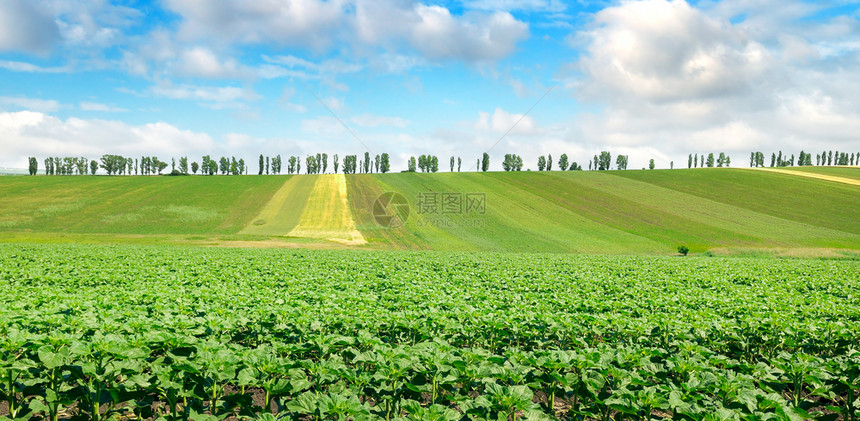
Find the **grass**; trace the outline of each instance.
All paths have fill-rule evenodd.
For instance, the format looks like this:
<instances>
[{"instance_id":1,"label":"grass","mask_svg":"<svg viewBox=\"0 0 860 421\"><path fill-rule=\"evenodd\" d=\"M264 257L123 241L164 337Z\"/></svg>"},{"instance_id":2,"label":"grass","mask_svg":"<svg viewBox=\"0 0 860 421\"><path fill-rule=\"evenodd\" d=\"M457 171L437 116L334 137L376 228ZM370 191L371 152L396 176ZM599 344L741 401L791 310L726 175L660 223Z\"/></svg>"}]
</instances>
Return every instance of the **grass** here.
<instances>
[{"instance_id":1,"label":"grass","mask_svg":"<svg viewBox=\"0 0 860 421\"><path fill-rule=\"evenodd\" d=\"M0 241L185 244L254 247L332 247L332 240L351 247L412 250L642 254L675 254L678 245L687 245L694 254L712 250L717 254L765 254L781 256L840 256L860 249L860 210L857 205L859 186L787 174L743 169L655 170L651 171L470 173L215 177L14 177L0 178ZM404 227L388 228L378 225L372 213L375 200L384 192L400 192L410 204L411 214ZM431 194L441 202L447 192L455 195L478 194L485 198L485 212L454 212L420 212L419 195ZM854 168L820 168L831 175L845 177Z\"/></svg>"},{"instance_id":2,"label":"grass","mask_svg":"<svg viewBox=\"0 0 860 421\"><path fill-rule=\"evenodd\" d=\"M446 174L396 174L375 176L385 190L402 193L413 206L413 212L405 227L422 247L437 250L477 250L490 251L612 253L659 253L665 247L661 244L588 219L578 214L570 212L551 198L542 197L525 188L515 188L500 179L506 177L528 177L530 174L472 173ZM429 193L445 193L486 195L486 213L419 213L417 203L419 193Z\"/></svg>"},{"instance_id":3,"label":"grass","mask_svg":"<svg viewBox=\"0 0 860 421\"><path fill-rule=\"evenodd\" d=\"M856 166L821 167L811 166L804 166L802 167L785 167L779 168L784 170L820 174L845 178L860 180L860 167Z\"/></svg>"},{"instance_id":4,"label":"grass","mask_svg":"<svg viewBox=\"0 0 860 421\"><path fill-rule=\"evenodd\" d=\"M141 234L223 234L240 232L269 200L285 178L272 176L236 177L98 177L87 176L41 177L4 177L0 183L0 228L7 230L64 233Z\"/></svg>"},{"instance_id":5,"label":"grass","mask_svg":"<svg viewBox=\"0 0 860 421\"><path fill-rule=\"evenodd\" d=\"M819 250L834 248L860 249L860 234L838 228L857 228L845 222L860 217L857 210L848 204L844 191L858 192L856 187L828 186L824 199L838 201L839 211L832 213L818 213L815 220L795 209L802 218L784 218L785 210L775 213L763 212L761 207L740 205L720 198L733 197L747 185L773 182L772 174L727 171L742 176L733 183L724 182L717 171L697 170L686 172L677 171L464 173L454 174L392 174L368 176L353 183L363 196L389 191L402 193L412 205L413 213L405 227L395 230L368 228L371 238L398 248L499 251L672 254L679 244L686 244L695 253L719 247L751 249L773 247ZM428 193L478 193L486 195L487 213L479 215L418 214L418 195ZM691 187L663 186L653 179L655 175L674 181L693 175L692 187L708 182L714 195L699 194ZM369 197L362 200L351 200L362 231L373 225ZM806 187L810 180L792 180L771 187L775 194L786 196L798 186ZM821 191L821 180L810 181Z\"/></svg>"},{"instance_id":6,"label":"grass","mask_svg":"<svg viewBox=\"0 0 860 421\"><path fill-rule=\"evenodd\" d=\"M705 169L688 170L620 171L614 171L609 174L631 180L635 180L743 209L747 209L763 215L767 215L813 227L827 228L849 234L860 235L860 210L857 206L859 187L803 177L745 169ZM851 240L853 247L857 246L856 240ZM782 229L779 225L773 229Z\"/></svg>"},{"instance_id":7,"label":"grass","mask_svg":"<svg viewBox=\"0 0 860 421\"><path fill-rule=\"evenodd\" d=\"M291 237L316 238L347 244L361 245L366 243L362 236L361 232L357 230L348 203L347 186L344 174L325 174L313 178L314 184L309 196L305 200L305 205L298 223L287 235Z\"/></svg>"},{"instance_id":8,"label":"grass","mask_svg":"<svg viewBox=\"0 0 860 421\"><path fill-rule=\"evenodd\" d=\"M247 234L278 236L284 236L290 233L299 223L307 202L315 183L315 178L308 176L289 176L280 188L265 205L249 225L243 228L242 233Z\"/></svg>"}]
</instances>

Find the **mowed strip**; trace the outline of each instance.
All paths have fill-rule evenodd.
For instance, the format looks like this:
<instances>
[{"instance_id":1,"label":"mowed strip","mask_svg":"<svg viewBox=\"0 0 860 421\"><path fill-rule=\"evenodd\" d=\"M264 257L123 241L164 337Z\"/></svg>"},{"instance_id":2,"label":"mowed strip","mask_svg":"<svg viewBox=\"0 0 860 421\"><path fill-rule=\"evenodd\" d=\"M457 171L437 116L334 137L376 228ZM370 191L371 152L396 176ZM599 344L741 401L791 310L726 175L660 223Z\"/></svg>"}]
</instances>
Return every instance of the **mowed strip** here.
<instances>
[{"instance_id":1,"label":"mowed strip","mask_svg":"<svg viewBox=\"0 0 860 421\"><path fill-rule=\"evenodd\" d=\"M860 186L860 179L848 178L813 172L797 171L787 169L769 168L756 168L756 170L792 175L811 178L836 182L857 186Z\"/></svg>"},{"instance_id":2,"label":"mowed strip","mask_svg":"<svg viewBox=\"0 0 860 421\"><path fill-rule=\"evenodd\" d=\"M286 235L293 237L323 239L344 244L353 245L367 244L361 233L357 228L348 203L346 178L343 174L325 174L314 177L315 182L298 224Z\"/></svg>"},{"instance_id":3,"label":"mowed strip","mask_svg":"<svg viewBox=\"0 0 860 421\"><path fill-rule=\"evenodd\" d=\"M265 205L260 212L240 233L245 234L275 236L286 236L299 224L308 199L314 189L315 181L314 177L308 176L290 176L280 188Z\"/></svg>"}]
</instances>

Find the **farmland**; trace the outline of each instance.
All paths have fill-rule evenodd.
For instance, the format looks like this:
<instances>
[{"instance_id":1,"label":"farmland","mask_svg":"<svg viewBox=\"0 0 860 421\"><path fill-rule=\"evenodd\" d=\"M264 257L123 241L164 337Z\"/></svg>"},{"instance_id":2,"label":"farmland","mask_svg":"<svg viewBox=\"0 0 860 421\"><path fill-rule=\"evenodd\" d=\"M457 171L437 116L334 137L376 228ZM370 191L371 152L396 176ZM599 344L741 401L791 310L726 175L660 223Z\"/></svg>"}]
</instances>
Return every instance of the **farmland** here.
<instances>
[{"instance_id":1,"label":"farmland","mask_svg":"<svg viewBox=\"0 0 860 421\"><path fill-rule=\"evenodd\" d=\"M692 419L857 419L860 388L860 294L860 261L751 259L379 251L261 250L128 246L5 245L0 251L0 390L4 401L0 413L12 417L108 419L113 417L209 420L277 414L284 419L383 419L448 420L471 419Z\"/></svg>"},{"instance_id":2,"label":"farmland","mask_svg":"<svg viewBox=\"0 0 860 421\"><path fill-rule=\"evenodd\" d=\"M172 244L267 247L347 248L360 249L669 255L682 243L694 253L723 250L751 251L786 250L792 255L831 256L851 255L860 250L860 207L856 206L860 186L775 172L732 168L708 168L691 170L444 173L260 176L166 177L0 177L0 242ZM412 210L403 227L380 226L373 213L375 200L386 192L401 194ZM418 198L430 195L440 200L443 195L476 195L484 198L481 212L424 212ZM857 168L825 168L823 173L851 180L860 172Z\"/></svg>"}]
</instances>

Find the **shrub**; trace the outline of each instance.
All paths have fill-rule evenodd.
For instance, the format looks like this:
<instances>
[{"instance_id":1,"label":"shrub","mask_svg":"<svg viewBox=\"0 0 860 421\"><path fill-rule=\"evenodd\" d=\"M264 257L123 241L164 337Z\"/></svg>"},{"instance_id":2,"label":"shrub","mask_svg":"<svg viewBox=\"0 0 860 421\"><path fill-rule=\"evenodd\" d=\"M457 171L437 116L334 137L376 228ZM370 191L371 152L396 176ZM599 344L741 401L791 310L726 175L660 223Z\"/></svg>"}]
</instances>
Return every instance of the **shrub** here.
<instances>
[{"instance_id":1,"label":"shrub","mask_svg":"<svg viewBox=\"0 0 860 421\"><path fill-rule=\"evenodd\" d=\"M689 253L689 249L687 246L683 245L682 245L678 247L677 250L681 255L685 256Z\"/></svg>"}]
</instances>

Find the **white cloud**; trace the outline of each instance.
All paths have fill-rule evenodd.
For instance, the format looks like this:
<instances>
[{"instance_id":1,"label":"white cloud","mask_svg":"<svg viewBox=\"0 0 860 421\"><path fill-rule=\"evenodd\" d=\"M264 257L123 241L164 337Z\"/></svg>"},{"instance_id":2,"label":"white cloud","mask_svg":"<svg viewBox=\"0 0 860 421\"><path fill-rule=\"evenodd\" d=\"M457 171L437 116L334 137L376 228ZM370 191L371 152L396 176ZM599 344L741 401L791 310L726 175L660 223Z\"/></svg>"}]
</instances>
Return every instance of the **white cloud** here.
<instances>
[{"instance_id":1,"label":"white cloud","mask_svg":"<svg viewBox=\"0 0 860 421\"><path fill-rule=\"evenodd\" d=\"M216 144L208 135L180 129L172 125L162 122L140 125L130 125L124 122L104 120L87 120L75 118L64 120L38 112L22 111L23 112L0 113L0 146L4 151L4 166L20 167L28 156L86 156L92 159L107 153L113 153L127 156L156 155L161 157L206 154L218 149Z\"/></svg>"},{"instance_id":2,"label":"white cloud","mask_svg":"<svg viewBox=\"0 0 860 421\"><path fill-rule=\"evenodd\" d=\"M309 69L314 70L318 69L320 66L312 62L302 58L297 57L293 55L281 56L277 56L271 57L263 54L263 59L268 62L283 65L289 68L296 68L296 67Z\"/></svg>"},{"instance_id":3,"label":"white cloud","mask_svg":"<svg viewBox=\"0 0 860 421\"><path fill-rule=\"evenodd\" d=\"M178 75L190 77L217 78L245 78L251 76L251 71L239 63L235 59L229 58L223 60L218 58L212 50L204 47L194 47L181 52L175 65L175 69Z\"/></svg>"},{"instance_id":4,"label":"white cloud","mask_svg":"<svg viewBox=\"0 0 860 421\"><path fill-rule=\"evenodd\" d=\"M0 60L0 68L17 72L36 73L64 73L69 71L69 68L65 67L41 67L30 63L15 61Z\"/></svg>"},{"instance_id":5,"label":"white cloud","mask_svg":"<svg viewBox=\"0 0 860 421\"><path fill-rule=\"evenodd\" d=\"M367 44L376 44L396 47L400 43L405 42L428 59L435 60L457 59L467 62L491 62L502 58L514 52L517 43L527 38L529 34L528 24L518 20L507 12L483 12L471 11L459 16L451 14L450 10L442 6L403 2L390 1L361 1L356 4L356 25L359 38Z\"/></svg>"},{"instance_id":6,"label":"white cloud","mask_svg":"<svg viewBox=\"0 0 860 421\"><path fill-rule=\"evenodd\" d=\"M566 138L589 145L592 150L619 149L654 155L653 147L658 144L662 160L686 158L687 153L725 152L746 155L752 150L764 151L839 148L860 149L860 141L849 133L860 132L860 111L855 104L860 96L860 74L847 69L860 64L856 50L844 49L834 57L826 57L820 45L830 45L834 32L849 40L860 38L860 24L848 31L839 20L811 23L797 19L810 11L809 3L793 1L770 2L775 9L762 10L748 2L734 0L716 3L715 8L731 7L731 12L716 10L703 11L681 0L626 1L598 12L591 27L576 36L574 41L586 51L574 65L575 76L566 80L578 98L596 104L599 111L577 115L567 122L570 128ZM747 17L734 25L728 19L738 15Z\"/></svg>"},{"instance_id":7,"label":"white cloud","mask_svg":"<svg viewBox=\"0 0 860 421\"><path fill-rule=\"evenodd\" d=\"M55 100L48 100L33 98L0 96L0 106L23 110L49 113L58 111L60 108L60 104Z\"/></svg>"},{"instance_id":8,"label":"white cloud","mask_svg":"<svg viewBox=\"0 0 860 421\"><path fill-rule=\"evenodd\" d=\"M447 7L400 0L295 0L260 2L250 2L239 0L225 0L220 2L167 0L165 6L182 17L177 37L185 42L211 42L222 46L238 44L266 44L301 47L319 52L343 43L352 44L360 51L364 46L397 49L408 46L431 60L455 59L470 62L495 61L512 53L518 42L528 37L528 24L518 20L506 11L469 11L461 15L453 15ZM550 9L558 9L557 3L538 1L524 8L544 7ZM308 67L306 62L283 63L289 67Z\"/></svg>"},{"instance_id":9,"label":"white cloud","mask_svg":"<svg viewBox=\"0 0 860 421\"><path fill-rule=\"evenodd\" d=\"M583 90L587 94L591 85L600 90L593 95L605 98L607 93L614 95L613 99L625 101L628 95L652 101L695 99L734 94L747 91L759 80L766 77L772 60L767 50L743 31L728 24L711 18L683 1L647 0L625 3L621 6L604 9L595 16L596 28L587 34L589 41L586 55L579 63L581 70L592 79Z\"/></svg>"},{"instance_id":10,"label":"white cloud","mask_svg":"<svg viewBox=\"0 0 860 421\"><path fill-rule=\"evenodd\" d=\"M50 7L49 3L29 0L4 0L0 5L0 51L14 51L28 53L45 54L51 51L61 39L60 34L53 11Z\"/></svg>"},{"instance_id":11,"label":"white cloud","mask_svg":"<svg viewBox=\"0 0 860 421\"><path fill-rule=\"evenodd\" d=\"M330 97L326 97L319 100L329 109L333 111L337 111L343 109L345 105L343 100L338 98Z\"/></svg>"},{"instance_id":12,"label":"white cloud","mask_svg":"<svg viewBox=\"0 0 860 421\"><path fill-rule=\"evenodd\" d=\"M76 64L91 68L102 68L108 66L108 60L104 59L103 49L122 44L126 38L125 31L139 21L142 13L134 8L118 5L102 0L57 0L43 1L21 0L5 0L0 3L0 52L9 51L41 55L48 55L63 46L67 53L70 49L87 60L79 60ZM24 65L24 71L36 71Z\"/></svg>"},{"instance_id":13,"label":"white cloud","mask_svg":"<svg viewBox=\"0 0 860 421\"><path fill-rule=\"evenodd\" d=\"M464 7L471 9L495 11L503 10L504 11L513 11L517 10L526 11L559 12L566 10L566 6L562 1L556 0L467 0L463 2Z\"/></svg>"},{"instance_id":14,"label":"white cloud","mask_svg":"<svg viewBox=\"0 0 860 421\"><path fill-rule=\"evenodd\" d=\"M543 131L532 117L521 114L512 114L500 108L496 108L492 114L485 112L480 112L478 120L475 122L474 127L481 130L489 130L500 135L507 133L514 135L534 135L541 134Z\"/></svg>"},{"instance_id":15,"label":"white cloud","mask_svg":"<svg viewBox=\"0 0 860 421\"><path fill-rule=\"evenodd\" d=\"M332 36L340 31L348 3L344 1L295 0L283 1L251 2L240 0L224 0L216 2L205 0L166 0L165 5L183 18L180 25L179 34L184 39L195 41L204 40L214 40L225 44L238 43L250 44L263 43L319 48L328 47L332 42Z\"/></svg>"},{"instance_id":16,"label":"white cloud","mask_svg":"<svg viewBox=\"0 0 860 421\"><path fill-rule=\"evenodd\" d=\"M129 110L110 105L86 101L79 104L81 110L86 111L109 112L126 112Z\"/></svg>"},{"instance_id":17,"label":"white cloud","mask_svg":"<svg viewBox=\"0 0 860 421\"><path fill-rule=\"evenodd\" d=\"M292 102L292 98L294 97L296 93L294 88L288 87L283 90L283 92L279 102L282 107L289 111L299 113L303 113L307 111L307 107L303 105L298 103Z\"/></svg>"},{"instance_id":18,"label":"white cloud","mask_svg":"<svg viewBox=\"0 0 860 421\"><path fill-rule=\"evenodd\" d=\"M302 120L300 125L303 132L319 135L326 137L341 136L347 132L337 119L327 116L323 116L315 118Z\"/></svg>"},{"instance_id":19,"label":"white cloud","mask_svg":"<svg viewBox=\"0 0 860 421\"><path fill-rule=\"evenodd\" d=\"M175 85L168 83L160 83L152 87L150 91L153 95L165 97L173 99L182 99L203 101L217 103L231 103L243 100L254 100L259 97L252 91L248 89L230 86L221 87L215 86Z\"/></svg>"},{"instance_id":20,"label":"white cloud","mask_svg":"<svg viewBox=\"0 0 860 421\"><path fill-rule=\"evenodd\" d=\"M282 56L273 56L263 55L262 59L267 63L259 67L258 73L261 78L272 79L282 77L292 77L306 80L309 79L321 79L331 84L337 75L358 72L364 69L363 65L357 63L347 62L336 58L332 59L323 60L317 63L298 57L292 55Z\"/></svg>"},{"instance_id":21,"label":"white cloud","mask_svg":"<svg viewBox=\"0 0 860 421\"><path fill-rule=\"evenodd\" d=\"M125 30L139 23L144 13L134 8L115 4L102 0L55 0L51 3L56 16L55 20L66 45L70 47L77 47L90 51L96 48L106 48L124 43L126 39Z\"/></svg>"}]
</instances>

